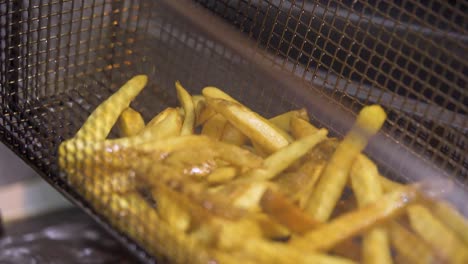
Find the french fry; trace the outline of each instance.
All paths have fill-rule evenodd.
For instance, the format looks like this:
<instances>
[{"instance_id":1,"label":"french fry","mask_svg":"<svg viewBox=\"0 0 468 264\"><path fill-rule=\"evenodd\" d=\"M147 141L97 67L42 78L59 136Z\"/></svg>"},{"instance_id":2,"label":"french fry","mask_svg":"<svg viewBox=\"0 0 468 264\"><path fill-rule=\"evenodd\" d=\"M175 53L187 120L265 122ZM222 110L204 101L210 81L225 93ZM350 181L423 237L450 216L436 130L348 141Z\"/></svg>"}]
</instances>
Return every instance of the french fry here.
<instances>
[{"instance_id":1,"label":"french fry","mask_svg":"<svg viewBox=\"0 0 468 264\"><path fill-rule=\"evenodd\" d=\"M148 78L144 75L137 75L124 84L121 88L102 103L94 110L80 129L73 138L93 141L104 140L108 135L114 125L122 112L127 108L128 108L131 102L141 91L146 85Z\"/></svg>"},{"instance_id":2,"label":"french fry","mask_svg":"<svg viewBox=\"0 0 468 264\"><path fill-rule=\"evenodd\" d=\"M198 149L202 148L211 149L215 152L215 158L217 158L228 162L236 166L244 168L258 168L262 163L262 159L249 151L237 146L214 140L206 136L200 135L190 135L186 136L182 136L169 138L163 141L153 141L133 147L126 148L125 152L136 153L140 155L148 155L154 157L160 156L164 156L168 153L184 149Z\"/></svg>"},{"instance_id":3,"label":"french fry","mask_svg":"<svg viewBox=\"0 0 468 264\"><path fill-rule=\"evenodd\" d=\"M354 241L354 239L350 238L338 244L332 249L330 251L331 254L347 258L354 261L358 263L360 263L361 257L361 247L360 243Z\"/></svg>"},{"instance_id":4,"label":"french fry","mask_svg":"<svg viewBox=\"0 0 468 264\"><path fill-rule=\"evenodd\" d=\"M390 239L392 245L395 249L398 255L400 255L406 260L405 263L425 264L428 263L437 263L439 262L436 256L427 244L420 238L396 222L392 221L389 226Z\"/></svg>"},{"instance_id":5,"label":"french fry","mask_svg":"<svg viewBox=\"0 0 468 264\"><path fill-rule=\"evenodd\" d=\"M271 190L264 191L264 193L260 201L260 205L263 211L274 219L279 223L283 225L293 232L296 233L301 234L319 225L319 223L311 218L303 212L296 206L289 201L286 197L279 193Z\"/></svg>"},{"instance_id":6,"label":"french fry","mask_svg":"<svg viewBox=\"0 0 468 264\"><path fill-rule=\"evenodd\" d=\"M224 129L227 124L227 120L221 115L219 114L215 114L215 115L208 119L204 124L202 129L201 134L217 140L220 140L223 135L223 133Z\"/></svg>"},{"instance_id":7,"label":"french fry","mask_svg":"<svg viewBox=\"0 0 468 264\"><path fill-rule=\"evenodd\" d=\"M210 107L206 105L206 101L202 101L204 102L199 102L199 105L203 105L199 111L200 111L197 115L196 126L198 126L202 125L213 116L217 113Z\"/></svg>"},{"instance_id":8,"label":"french fry","mask_svg":"<svg viewBox=\"0 0 468 264\"><path fill-rule=\"evenodd\" d=\"M321 142L315 147L298 163L298 167L284 173L275 180L278 184L280 190L284 193L302 209L304 209L309 198L327 162L333 153L338 143L337 139L328 139Z\"/></svg>"},{"instance_id":9,"label":"french fry","mask_svg":"<svg viewBox=\"0 0 468 264\"><path fill-rule=\"evenodd\" d=\"M115 215L119 215L118 221L114 221L119 228L143 245L148 249L149 253L159 256L162 254L176 263L208 263L217 256L213 252L204 250L197 242L183 232L174 228L160 218L156 212L141 196L136 193L122 195L114 195L111 205L116 204L113 209L108 212L109 219L116 219ZM138 223L138 225L134 224L128 225L128 223ZM179 249L183 249L184 253L183 255Z\"/></svg>"},{"instance_id":10,"label":"french fry","mask_svg":"<svg viewBox=\"0 0 468 264\"><path fill-rule=\"evenodd\" d=\"M206 106L205 100L204 96L200 95L192 95L192 100L194 108L195 118L195 126L198 126L205 122L200 122L200 117L202 112L205 110Z\"/></svg>"},{"instance_id":11,"label":"french fry","mask_svg":"<svg viewBox=\"0 0 468 264\"><path fill-rule=\"evenodd\" d=\"M311 124L306 120L297 116L292 116L290 121L290 125L291 133L292 134L294 138L299 139L312 134L319 130L317 128Z\"/></svg>"},{"instance_id":12,"label":"french fry","mask_svg":"<svg viewBox=\"0 0 468 264\"><path fill-rule=\"evenodd\" d=\"M132 137L127 137L123 138L99 141L92 141L74 138L62 143L59 148L59 166L74 175L77 166L85 167L84 175L98 174L97 171L108 169L129 168L131 165L131 160L137 156L138 152L127 151L126 148L135 148L142 144L144 144L178 135L179 135L181 126L181 117L175 109L169 108L156 118L151 121L139 134Z\"/></svg>"},{"instance_id":13,"label":"french fry","mask_svg":"<svg viewBox=\"0 0 468 264\"><path fill-rule=\"evenodd\" d=\"M379 177L379 174L376 166L373 162L363 155L359 155L352 166L350 174L353 191L360 207L362 207L377 200L382 196L383 192Z\"/></svg>"},{"instance_id":14,"label":"french fry","mask_svg":"<svg viewBox=\"0 0 468 264\"><path fill-rule=\"evenodd\" d=\"M197 181L189 180L179 171L174 170L172 166L162 164L158 164L145 171L147 173L138 173L139 182L141 187L145 188L162 185L162 186L166 186L183 197L183 200L175 200L183 202L188 200L188 204L181 204L185 207L190 206L194 206L195 210L201 207L208 212L222 219L238 220L245 215L245 211L235 207L229 203L226 197L215 192L209 192L204 189L204 184ZM194 220L201 219L208 219L203 216L201 218L197 217L193 217ZM193 214L192 209L190 209L191 215Z\"/></svg>"},{"instance_id":15,"label":"french fry","mask_svg":"<svg viewBox=\"0 0 468 264\"><path fill-rule=\"evenodd\" d=\"M121 151L127 146L131 145L132 141L127 138L122 138L122 140L108 140L96 142L80 139L74 139L74 138L61 143L59 150L59 167L71 175L82 175L79 177L88 176L92 174L99 175L106 170L111 173L121 169L128 169L131 165L131 159L136 157L135 153Z\"/></svg>"},{"instance_id":16,"label":"french fry","mask_svg":"<svg viewBox=\"0 0 468 264\"><path fill-rule=\"evenodd\" d=\"M216 87L206 87L200 95L191 95L176 81L177 97L182 108L168 108L154 117L146 126L140 114L128 106L147 83L147 76L141 75L131 79L117 92L96 108L74 138L62 142L59 148L59 165L67 174L69 182L115 227L127 234L155 256L163 255L177 263L319 263L331 264L412 262L427 263L442 261L453 263L468 263L468 221L450 205L437 201L443 193L452 190L450 182L442 181L405 185L385 178L379 174L376 165L361 153L370 137L377 133L387 116L379 106L365 107L359 114L355 124L341 143L335 138L327 138L327 131L311 124L305 109L290 111L267 120ZM124 136L117 139L105 139L116 122ZM390 252L390 242L396 251L393 260ZM344 189L348 179L353 192ZM397 219L399 215L406 212L409 218ZM201 136L195 134L201 124ZM412 204L420 200L424 205Z\"/></svg>"},{"instance_id":17,"label":"french fry","mask_svg":"<svg viewBox=\"0 0 468 264\"><path fill-rule=\"evenodd\" d=\"M320 175L322 171L325 166L325 162L305 162L300 168L293 172L285 173L278 177L274 179L278 186L280 191L286 194L293 203L297 204L299 208L304 209L304 208L309 197L312 192L315 185L318 180Z\"/></svg>"},{"instance_id":18,"label":"french fry","mask_svg":"<svg viewBox=\"0 0 468 264\"><path fill-rule=\"evenodd\" d=\"M436 201L432 204L431 208L433 211L434 215L438 217L441 221L455 233L464 241L466 247L468 245L468 221L462 214L458 212L456 208L446 202L442 201Z\"/></svg>"},{"instance_id":19,"label":"french fry","mask_svg":"<svg viewBox=\"0 0 468 264\"><path fill-rule=\"evenodd\" d=\"M355 124L343 140L338 146L324 170L315 189L310 198L306 210L313 218L322 221L326 221L330 216L346 184L348 178L348 174L354 160L366 146L369 139L372 135L376 134L385 121L386 115L382 108L376 105L372 105L363 108L358 116Z\"/></svg>"},{"instance_id":20,"label":"french fry","mask_svg":"<svg viewBox=\"0 0 468 264\"><path fill-rule=\"evenodd\" d=\"M202 94L207 98L224 100L232 103L237 104L246 109L248 109L247 107L221 90L215 87L206 87L202 90ZM257 116L261 118L263 122L268 123L268 126L273 129L278 133L282 135L288 142L292 142L292 139L288 133L284 130L278 127L274 124L260 116L255 113Z\"/></svg>"},{"instance_id":21,"label":"french fry","mask_svg":"<svg viewBox=\"0 0 468 264\"><path fill-rule=\"evenodd\" d=\"M157 204L157 209L158 215L172 227L177 230L185 232L189 229L191 224L193 212L190 212L190 209L186 205L190 202L175 201L178 199L182 199L182 197L176 197L176 195L162 185L153 186L152 195Z\"/></svg>"},{"instance_id":22,"label":"french fry","mask_svg":"<svg viewBox=\"0 0 468 264\"><path fill-rule=\"evenodd\" d=\"M163 111L161 115L159 115L149 122L145 128L136 136L135 136L130 140L134 141L132 145L142 144L148 141L155 141L169 138L170 137L179 136L181 132L182 126L182 118L177 110L173 108L168 108Z\"/></svg>"},{"instance_id":23,"label":"french fry","mask_svg":"<svg viewBox=\"0 0 468 264\"><path fill-rule=\"evenodd\" d=\"M411 226L417 234L423 238L442 258L451 262L452 263L468 263L468 249L458 237L448 228L431 214L429 210L421 205L411 205L407 210Z\"/></svg>"},{"instance_id":24,"label":"french fry","mask_svg":"<svg viewBox=\"0 0 468 264\"><path fill-rule=\"evenodd\" d=\"M221 226L217 241L217 247L226 251L231 252L244 248L245 241L249 240L260 239L262 236L262 230L258 224L258 223L247 218L243 218L238 221L226 221L218 220Z\"/></svg>"},{"instance_id":25,"label":"french fry","mask_svg":"<svg viewBox=\"0 0 468 264\"><path fill-rule=\"evenodd\" d=\"M170 153L168 155L162 162L170 166L175 170L179 171L186 176L190 177L194 179L204 179L212 172L217 168L217 164L215 160L217 154L215 149L211 148L198 149L188 148L189 149L184 149Z\"/></svg>"},{"instance_id":26,"label":"french fry","mask_svg":"<svg viewBox=\"0 0 468 264\"><path fill-rule=\"evenodd\" d=\"M288 138L278 131L280 129L275 129L269 121L247 108L234 102L218 99L207 98L207 104L217 112L224 116L229 122L235 126L244 134L261 145L264 148L271 153L289 144Z\"/></svg>"},{"instance_id":27,"label":"french fry","mask_svg":"<svg viewBox=\"0 0 468 264\"><path fill-rule=\"evenodd\" d=\"M202 89L202 93L205 98L210 98L221 99L232 102L236 103L241 104L241 103L232 97L228 94L217 88L215 87L209 86Z\"/></svg>"},{"instance_id":28,"label":"french fry","mask_svg":"<svg viewBox=\"0 0 468 264\"><path fill-rule=\"evenodd\" d=\"M262 234L264 238L275 240L276 239L286 239L290 237L291 233L288 229L273 219L268 215L263 213L254 213L246 217L248 217L253 221L257 222L259 226L262 231Z\"/></svg>"},{"instance_id":29,"label":"french fry","mask_svg":"<svg viewBox=\"0 0 468 264\"><path fill-rule=\"evenodd\" d=\"M149 142L138 147L137 151L150 153L154 151L171 152L182 149L187 148L200 148L212 144L213 140L206 136L200 135L187 135L185 136L181 136L168 139L164 141L155 141Z\"/></svg>"},{"instance_id":30,"label":"french fry","mask_svg":"<svg viewBox=\"0 0 468 264\"><path fill-rule=\"evenodd\" d=\"M231 124L227 123L224 128L221 138L221 141L239 146L243 145L247 142L248 138L239 130Z\"/></svg>"},{"instance_id":31,"label":"french fry","mask_svg":"<svg viewBox=\"0 0 468 264\"><path fill-rule=\"evenodd\" d=\"M268 155L269 152L258 143L254 141L251 142L253 147L253 152L263 158L264 158L268 157L269 153Z\"/></svg>"},{"instance_id":32,"label":"french fry","mask_svg":"<svg viewBox=\"0 0 468 264\"><path fill-rule=\"evenodd\" d=\"M235 145L229 144L222 142L212 142L213 148L215 148L219 155L219 159L226 161L231 164L243 168L248 169L252 169L260 167L262 163L262 159L259 156L255 155L249 151Z\"/></svg>"},{"instance_id":33,"label":"french fry","mask_svg":"<svg viewBox=\"0 0 468 264\"><path fill-rule=\"evenodd\" d=\"M374 227L386 220L390 219L403 212L407 205L413 202L418 196L418 190L413 186L407 186L394 191L383 196L378 200L366 206L340 216L327 223L322 224L317 228L304 234L304 236L293 239L291 243L296 246L305 251L316 250L329 250L339 243L357 234L361 233Z\"/></svg>"},{"instance_id":34,"label":"french fry","mask_svg":"<svg viewBox=\"0 0 468 264\"><path fill-rule=\"evenodd\" d=\"M251 211L258 212L260 211L260 201L262 197L265 192L271 185L270 183L261 181L254 181L256 182L251 182L244 185L244 187L238 188L237 194L235 198L232 203L235 207Z\"/></svg>"},{"instance_id":35,"label":"french fry","mask_svg":"<svg viewBox=\"0 0 468 264\"><path fill-rule=\"evenodd\" d=\"M373 202L375 202L382 196L383 192L378 171L376 166L373 162L363 155L359 155L357 159L355 160L351 170L350 175L353 191L357 200L359 207L363 207ZM383 264L388 263L388 264L392 263L392 259L389 245L389 241L387 231L384 227L375 227L364 234L362 248L362 258L364 264L382 263Z\"/></svg>"},{"instance_id":36,"label":"french fry","mask_svg":"<svg viewBox=\"0 0 468 264\"><path fill-rule=\"evenodd\" d=\"M133 177L131 172L127 171L115 171L111 172L107 170L103 170L99 166L93 170L85 170L84 175L86 175L86 179L82 183L89 189L94 191L93 196L97 197L114 193L118 193L122 194L127 193L133 191L136 185L135 182L135 177ZM79 186L80 184L75 177L71 177L71 183L75 186Z\"/></svg>"},{"instance_id":37,"label":"french fry","mask_svg":"<svg viewBox=\"0 0 468 264\"><path fill-rule=\"evenodd\" d=\"M145 126L145 122L144 122L143 118L139 112L130 107L129 107L123 111L120 116L117 122L120 134L123 137L128 137L137 135Z\"/></svg>"},{"instance_id":38,"label":"french fry","mask_svg":"<svg viewBox=\"0 0 468 264\"><path fill-rule=\"evenodd\" d=\"M389 245L388 233L386 229L382 227L375 227L367 232L364 236L362 246L362 255L363 263L369 263L367 264L376 263L393 263Z\"/></svg>"},{"instance_id":39,"label":"french fry","mask_svg":"<svg viewBox=\"0 0 468 264\"><path fill-rule=\"evenodd\" d=\"M326 138L327 130L322 129L316 133L302 139L298 140L268 156L263 163L262 167L251 171L242 177L251 178L257 180L269 180L277 176L281 172L290 166L294 162L299 159L303 156L315 146Z\"/></svg>"},{"instance_id":40,"label":"french fry","mask_svg":"<svg viewBox=\"0 0 468 264\"><path fill-rule=\"evenodd\" d=\"M166 116L173 113L172 112L176 111L179 115L180 116L182 117L184 113L183 114L183 109L181 112L179 108L175 108L169 107L165 109L152 118L148 123L145 128L153 126L157 124L168 117Z\"/></svg>"},{"instance_id":41,"label":"french fry","mask_svg":"<svg viewBox=\"0 0 468 264\"><path fill-rule=\"evenodd\" d=\"M192 98L190 95L180 83L178 80L175 84L176 89L177 93L177 96L184 110L184 119L181 131L181 135L189 135L193 133L193 131L195 123L195 111L193 103Z\"/></svg>"},{"instance_id":42,"label":"french fry","mask_svg":"<svg viewBox=\"0 0 468 264\"><path fill-rule=\"evenodd\" d=\"M290 126L292 118L298 118L309 122L309 118L307 112L304 108L300 109L287 112L269 119L269 121L275 125L279 128L287 132L291 132L291 126Z\"/></svg>"},{"instance_id":43,"label":"french fry","mask_svg":"<svg viewBox=\"0 0 468 264\"><path fill-rule=\"evenodd\" d=\"M302 251L294 247L278 243L257 239L244 239L242 246L242 250L246 257L253 259L257 263L288 263L321 264L357 264L354 261L341 257L326 255L327 254L311 251Z\"/></svg>"},{"instance_id":44,"label":"french fry","mask_svg":"<svg viewBox=\"0 0 468 264\"><path fill-rule=\"evenodd\" d=\"M238 173L236 168L232 166L227 166L223 167L219 167L209 174L207 178L207 182L211 184L219 184L227 182L235 178Z\"/></svg>"},{"instance_id":45,"label":"french fry","mask_svg":"<svg viewBox=\"0 0 468 264\"><path fill-rule=\"evenodd\" d=\"M384 192L386 193L401 187L404 185L402 184L397 182L389 179L383 176L380 176L380 182Z\"/></svg>"}]
</instances>

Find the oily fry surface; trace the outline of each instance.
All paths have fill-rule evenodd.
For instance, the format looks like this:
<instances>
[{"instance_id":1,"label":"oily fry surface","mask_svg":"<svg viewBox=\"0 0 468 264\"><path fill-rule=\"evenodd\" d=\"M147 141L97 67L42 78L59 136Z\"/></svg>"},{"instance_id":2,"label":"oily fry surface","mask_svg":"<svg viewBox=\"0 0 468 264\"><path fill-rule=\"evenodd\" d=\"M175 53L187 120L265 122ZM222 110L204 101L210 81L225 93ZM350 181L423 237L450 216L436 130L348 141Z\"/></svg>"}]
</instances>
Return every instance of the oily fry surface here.
<instances>
[{"instance_id":1,"label":"oily fry surface","mask_svg":"<svg viewBox=\"0 0 468 264\"><path fill-rule=\"evenodd\" d=\"M297 108L274 117L266 117L255 112L238 100L216 87L206 87L198 94L192 94L179 82L174 83L179 104L164 109L146 123L139 112L129 106L149 80L145 75L138 75L131 79L94 110L75 136L61 143L58 150L59 165L71 185L114 227L134 240L152 255L166 259L173 263L321 263L325 264L380 263L468 263L468 219L449 203L438 199L436 186L423 183L405 184L396 182L381 175L379 167L362 152L371 138L378 133L387 118L384 109L377 105L365 106L358 114L355 124L343 138L330 138L327 130L311 123L306 109ZM115 125L120 133L120 138L109 138L109 134Z\"/></svg>"}]
</instances>

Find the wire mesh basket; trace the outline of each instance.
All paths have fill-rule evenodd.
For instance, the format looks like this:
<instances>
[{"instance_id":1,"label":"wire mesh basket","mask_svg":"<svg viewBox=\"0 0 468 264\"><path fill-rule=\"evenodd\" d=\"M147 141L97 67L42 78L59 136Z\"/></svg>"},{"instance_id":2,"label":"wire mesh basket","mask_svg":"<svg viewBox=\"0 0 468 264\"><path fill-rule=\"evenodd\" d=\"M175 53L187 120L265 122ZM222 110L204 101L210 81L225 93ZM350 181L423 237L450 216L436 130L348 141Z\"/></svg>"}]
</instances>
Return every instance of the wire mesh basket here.
<instances>
[{"instance_id":1,"label":"wire mesh basket","mask_svg":"<svg viewBox=\"0 0 468 264\"><path fill-rule=\"evenodd\" d=\"M137 74L149 75L148 87L133 105L147 119L163 108L177 104L177 95L171 87L179 79L190 92L199 93L200 89L209 85L220 87L262 115L269 117L304 106L316 124L327 127L334 136L341 137L350 127L359 109L368 104L380 104L385 108L388 118L381 132L369 144L366 153L379 164L382 175L405 181L442 178L455 180L457 190L451 197L464 213L468 209L462 201L467 195L468 159L467 145L468 122L467 63L466 56L468 37L465 1L326 1L200 0L194 1L110 0L62 0L58 1L22 0L18 1L0 1L0 94L1 100L0 139L41 174L43 178L91 215L146 262L167 258L166 251L176 252L176 262L188 263L205 257L196 244L187 249L179 248L181 242L165 239L172 234L141 223L152 219L141 219L138 205L113 203L112 197L104 197L96 183L96 191L82 190L70 184L68 176L59 170L57 149L59 144L74 135L92 111L128 79ZM124 227L131 227L132 231L123 233Z\"/></svg>"}]
</instances>

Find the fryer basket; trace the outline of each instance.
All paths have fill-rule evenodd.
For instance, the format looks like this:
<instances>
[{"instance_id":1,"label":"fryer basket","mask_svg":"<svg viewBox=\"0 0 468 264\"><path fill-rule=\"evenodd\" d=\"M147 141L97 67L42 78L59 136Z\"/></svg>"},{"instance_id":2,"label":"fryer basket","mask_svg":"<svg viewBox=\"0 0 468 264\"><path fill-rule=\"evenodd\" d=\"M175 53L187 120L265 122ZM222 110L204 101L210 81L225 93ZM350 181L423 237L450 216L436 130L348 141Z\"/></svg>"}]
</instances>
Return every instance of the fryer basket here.
<instances>
[{"instance_id":1,"label":"fryer basket","mask_svg":"<svg viewBox=\"0 0 468 264\"><path fill-rule=\"evenodd\" d=\"M121 226L131 224L136 226L143 220L136 218L120 222L117 214L114 220L102 212L106 202L99 207L92 204L97 197L87 198L69 183L68 176L59 170L57 148L62 141L72 137L95 108L132 76L142 73L149 75L149 84L133 105L147 120L165 107L177 105L174 82L179 79L191 93L199 93L202 88L209 85L221 88L259 113L268 117L299 107L306 107L314 123L329 129L332 135L341 136L349 129L359 109L368 104L381 104L387 112L388 119L381 133L372 140L365 152L379 164L382 174L403 181L444 178L455 180L457 191L450 197L466 214L468 208L462 201L467 198L468 156L467 146L468 124L467 60L468 32L466 17L467 1L461 1L363 1L211 0L181 1L159 0L59 0L55 1L27 0L12 1L0 1L0 140L40 173L42 177L91 215L145 262L164 259L164 252L148 251L148 245L159 241L146 241L144 228L135 231L132 238L122 233ZM166 246L165 250L178 250L175 244ZM180 257L180 263L191 259Z\"/></svg>"}]
</instances>

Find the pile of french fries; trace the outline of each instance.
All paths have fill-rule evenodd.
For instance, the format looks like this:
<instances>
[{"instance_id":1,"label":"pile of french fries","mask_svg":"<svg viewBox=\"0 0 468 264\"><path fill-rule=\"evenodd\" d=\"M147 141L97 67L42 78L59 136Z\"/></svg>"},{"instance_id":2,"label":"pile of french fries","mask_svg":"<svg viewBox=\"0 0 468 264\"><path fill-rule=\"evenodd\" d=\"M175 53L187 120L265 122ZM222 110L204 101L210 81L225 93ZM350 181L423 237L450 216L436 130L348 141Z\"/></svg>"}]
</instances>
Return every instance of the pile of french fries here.
<instances>
[{"instance_id":1,"label":"pile of french fries","mask_svg":"<svg viewBox=\"0 0 468 264\"><path fill-rule=\"evenodd\" d=\"M131 79L114 94L97 107L74 137L62 143L59 149L59 165L66 173L70 183L79 192L118 229L134 239L152 253L178 263L321 263L325 264L380 263L468 263L468 221L455 207L444 201L432 184L421 182L404 185L381 176L376 165L362 153L370 138L379 131L387 117L379 105L365 106L358 115L355 124L343 139L327 137L327 130L311 124L305 109L294 110L269 119L261 116L216 87L205 87L200 95L190 95L178 81L175 85L180 107L166 108L146 124L139 112L129 106L146 84L147 76L139 75ZM108 138L115 125L121 134L120 138Z\"/></svg>"}]
</instances>

